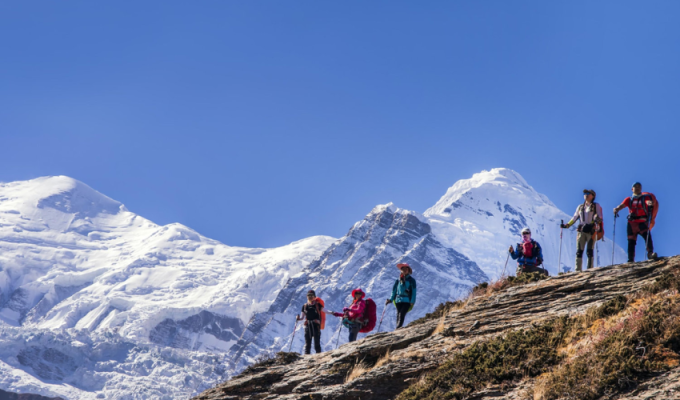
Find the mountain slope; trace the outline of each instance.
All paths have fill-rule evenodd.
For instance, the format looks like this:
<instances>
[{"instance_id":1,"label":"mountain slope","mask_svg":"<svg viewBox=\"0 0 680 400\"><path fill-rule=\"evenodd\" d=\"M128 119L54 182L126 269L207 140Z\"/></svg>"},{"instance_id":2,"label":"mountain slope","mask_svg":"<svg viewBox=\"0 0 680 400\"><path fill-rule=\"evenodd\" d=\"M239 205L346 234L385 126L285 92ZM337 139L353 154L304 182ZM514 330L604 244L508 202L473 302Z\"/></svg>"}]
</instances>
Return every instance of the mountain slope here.
<instances>
[{"instance_id":1,"label":"mountain slope","mask_svg":"<svg viewBox=\"0 0 680 400\"><path fill-rule=\"evenodd\" d=\"M659 326L658 337L644 336L644 344L637 339L612 352L614 357L621 355L623 359L671 372L664 375L637 373L633 370L621 371L618 382L630 382L619 389L614 389L600 399L632 399L671 398L679 371L680 349L677 344L680 327L677 316L680 311L680 255L672 258L606 267L581 273L572 273L491 293L473 296L467 301L444 311L440 317L429 318L394 332L382 332L322 354L305 357L287 357L247 372L197 396L195 400L307 399L346 400L371 400L423 398L455 398L450 386L454 379L464 383L453 391L468 388L469 382L483 381L460 398L498 399L554 398L585 398L581 395L545 390L554 367L563 386L598 387L601 383L568 368L593 354L593 347L646 328L642 324L648 314L650 321L658 321L659 316L666 318ZM559 329L575 333L558 336L557 342L534 340L533 346L546 348L547 356L532 347L519 347L508 341L530 339L548 329ZM496 381L485 383L482 379L495 367L500 374ZM474 361L479 358L470 370L456 369L460 362ZM525 356L529 356L522 368L512 369L512 363ZM632 393L625 392L635 388L635 379L642 385ZM497 348L490 343L506 343ZM667 304L673 305L671 311L663 306ZM594 391L593 399L601 397ZM657 358L645 358L649 353Z\"/></svg>"},{"instance_id":2,"label":"mountain slope","mask_svg":"<svg viewBox=\"0 0 680 400\"><path fill-rule=\"evenodd\" d=\"M333 242L333 238L319 236L305 239L276 249L254 249L231 247L207 238L180 224L159 226L129 211L121 204L68 177L49 177L0 185L0 341L4 350L0 351L0 389L86 399L100 392L111 398L128 395L137 398L162 393L169 398L185 397L199 388L199 381L188 378L202 369L215 380L223 376L223 369L211 353L224 353L236 341L253 314L267 309L286 280L315 258ZM133 367L144 360L158 364L141 368ZM183 364L192 362L197 363L195 371L187 370ZM163 355L164 348L174 354L176 361ZM140 387L150 387L145 394L133 394ZM176 377L162 378L170 370ZM172 384L162 388L162 381Z\"/></svg>"}]
</instances>

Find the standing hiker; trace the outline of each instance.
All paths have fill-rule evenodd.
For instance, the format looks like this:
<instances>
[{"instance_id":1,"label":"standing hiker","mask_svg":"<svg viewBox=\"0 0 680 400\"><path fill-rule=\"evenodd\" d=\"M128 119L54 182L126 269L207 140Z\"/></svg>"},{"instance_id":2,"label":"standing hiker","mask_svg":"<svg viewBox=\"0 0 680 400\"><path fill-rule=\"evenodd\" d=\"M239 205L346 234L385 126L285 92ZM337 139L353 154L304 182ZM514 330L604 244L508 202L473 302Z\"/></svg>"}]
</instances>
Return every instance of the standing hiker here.
<instances>
[{"instance_id":1,"label":"standing hiker","mask_svg":"<svg viewBox=\"0 0 680 400\"><path fill-rule=\"evenodd\" d=\"M314 341L314 346L316 353L321 353L320 337L321 331L324 327L325 323L325 314L323 310L324 304L323 300L316 297L314 290L309 290L307 294L307 302L303 304L301 312L305 317L305 354L310 354L311 350L312 338ZM296 321L302 320L301 315L296 315Z\"/></svg>"},{"instance_id":2,"label":"standing hiker","mask_svg":"<svg viewBox=\"0 0 680 400\"><path fill-rule=\"evenodd\" d=\"M548 275L547 271L543 268L539 268L543 261L542 250L540 244L531 238L531 232L528 227L521 230L522 238L522 242L518 243L515 250L511 245L509 248L509 252L512 259L518 261L518 265L516 274L518 276L523 273L534 272L540 272Z\"/></svg>"},{"instance_id":3,"label":"standing hiker","mask_svg":"<svg viewBox=\"0 0 680 400\"><path fill-rule=\"evenodd\" d=\"M396 330L402 327L407 313L412 310L416 300L416 280L411 276L413 271L409 264L402 263L397 265L397 267L401 272L400 277L395 281L390 299L386 300L385 305L389 304L391 302L394 304L397 310L397 321Z\"/></svg>"},{"instance_id":4,"label":"standing hiker","mask_svg":"<svg viewBox=\"0 0 680 400\"><path fill-rule=\"evenodd\" d=\"M565 224L560 224L561 228L568 229L578 221L577 232L577 247L575 265L578 272L582 272L584 250L586 251L587 259L587 269L593 268L594 245L599 238L600 232L603 231L602 227L603 221L602 214L603 216L601 205L595 202L596 194L595 190L583 189L584 199L584 203L578 206L574 215L570 221Z\"/></svg>"},{"instance_id":5,"label":"standing hiker","mask_svg":"<svg viewBox=\"0 0 680 400\"><path fill-rule=\"evenodd\" d=\"M349 329L349 342L352 342L356 340L358 334L365 322L364 317L364 312L366 308L366 303L363 299L365 295L363 291L359 288L352 290L353 301L351 306L343 308L343 313L333 312L332 314L337 317L343 317L342 324Z\"/></svg>"},{"instance_id":6,"label":"standing hiker","mask_svg":"<svg viewBox=\"0 0 680 400\"><path fill-rule=\"evenodd\" d=\"M642 236L645 240L647 255L647 259L656 259L658 255L654 252L651 231L655 224L656 216L658 212L658 202L656 198L653 194L646 192L642 192L642 188L641 183L637 182L632 185L632 196L627 198L618 206L614 210L615 217L618 217L618 212L627 206L629 211L627 227L628 247L628 262L634 262L635 258L635 248L638 235Z\"/></svg>"}]
</instances>

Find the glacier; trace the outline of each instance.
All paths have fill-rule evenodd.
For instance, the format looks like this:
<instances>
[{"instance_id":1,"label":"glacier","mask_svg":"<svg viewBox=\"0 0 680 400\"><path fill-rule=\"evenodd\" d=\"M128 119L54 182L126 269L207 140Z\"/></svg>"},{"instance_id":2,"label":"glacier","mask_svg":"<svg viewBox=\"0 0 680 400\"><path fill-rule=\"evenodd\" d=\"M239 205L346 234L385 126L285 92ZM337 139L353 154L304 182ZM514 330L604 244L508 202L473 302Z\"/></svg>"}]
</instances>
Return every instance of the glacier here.
<instances>
[{"instance_id":1,"label":"glacier","mask_svg":"<svg viewBox=\"0 0 680 400\"><path fill-rule=\"evenodd\" d=\"M180 223L161 226L127 210L122 204L69 177L59 176L0 184L0 390L72 399L180 399L201 391L234 374L264 355L283 350L301 351L303 339L300 331L292 341L295 314L299 312L307 290L314 289L326 302L326 310L339 310L350 302L349 291L358 286L377 302L379 314L399 273L395 266L399 261L412 264L418 284L418 300L406 323L422 316L438 304L465 296L476 283L499 277L504 269L508 246L518 241L520 228L529 226L543 247L546 267L553 276L558 272L559 221L570 217L527 183L517 172L499 167L457 182L423 214L388 204L376 206L340 239L324 236L311 237L274 249L232 247L205 237ZM330 315L321 342L325 351L347 341L346 329L340 330L339 320ZM573 270L576 232L564 230L560 271ZM610 264L612 242L607 238L599 244L598 266ZM388 307L381 330L395 329L394 309ZM625 252L615 245L615 262L625 262ZM515 265L510 259L506 273L514 274Z\"/></svg>"}]
</instances>

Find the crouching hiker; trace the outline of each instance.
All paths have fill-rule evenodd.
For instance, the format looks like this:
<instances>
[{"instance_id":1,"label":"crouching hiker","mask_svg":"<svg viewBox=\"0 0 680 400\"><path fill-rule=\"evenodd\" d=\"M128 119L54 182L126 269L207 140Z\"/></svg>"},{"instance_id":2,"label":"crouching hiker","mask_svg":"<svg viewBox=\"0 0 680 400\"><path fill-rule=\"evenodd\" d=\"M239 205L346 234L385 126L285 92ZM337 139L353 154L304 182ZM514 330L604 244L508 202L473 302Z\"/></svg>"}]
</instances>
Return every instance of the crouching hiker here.
<instances>
[{"instance_id":1,"label":"crouching hiker","mask_svg":"<svg viewBox=\"0 0 680 400\"><path fill-rule=\"evenodd\" d=\"M413 271L409 264L402 263L397 265L397 267L401 272L399 279L395 281L390 299L386 300L385 305L389 304L391 302L394 304L397 310L397 321L396 330L402 327L407 313L412 310L416 300L416 280L411 276Z\"/></svg>"},{"instance_id":2,"label":"crouching hiker","mask_svg":"<svg viewBox=\"0 0 680 400\"><path fill-rule=\"evenodd\" d=\"M523 273L534 272L540 272L548 275L547 271L543 268L539 268L543 261L542 249L538 242L532 239L531 238L531 232L529 228L524 228L522 231L522 242L517 244L516 249L511 246L509 248L509 252L512 259L518 261L518 265L516 275L518 276Z\"/></svg>"},{"instance_id":3,"label":"crouching hiker","mask_svg":"<svg viewBox=\"0 0 680 400\"><path fill-rule=\"evenodd\" d=\"M316 353L321 353L320 337L321 331L324 327L325 323L325 314L323 310L324 304L323 300L316 297L314 290L309 290L307 294L307 302L302 307L302 314L304 314L305 336L305 354L310 354L311 350L312 338L314 341L314 346ZM296 321L302 320L301 315L296 315Z\"/></svg>"},{"instance_id":4,"label":"crouching hiker","mask_svg":"<svg viewBox=\"0 0 680 400\"><path fill-rule=\"evenodd\" d=\"M581 272L583 264L583 254L585 249L587 257L587 269L593 268L594 246L596 242L604 233L602 227L603 222L602 217L603 215L601 206L595 202L596 193L594 190L583 190L584 198L584 203L578 206L572 219L566 224L562 224L561 228L568 229L578 221L577 232L577 247L575 264L577 272Z\"/></svg>"},{"instance_id":5,"label":"crouching hiker","mask_svg":"<svg viewBox=\"0 0 680 400\"><path fill-rule=\"evenodd\" d=\"M359 332L364 324L364 314L366 306L366 303L363 299L365 295L363 291L359 288L352 290L353 301L351 306L343 308L343 313L333 312L332 314L337 317L343 317L342 324L349 329L349 342L355 341Z\"/></svg>"}]
</instances>

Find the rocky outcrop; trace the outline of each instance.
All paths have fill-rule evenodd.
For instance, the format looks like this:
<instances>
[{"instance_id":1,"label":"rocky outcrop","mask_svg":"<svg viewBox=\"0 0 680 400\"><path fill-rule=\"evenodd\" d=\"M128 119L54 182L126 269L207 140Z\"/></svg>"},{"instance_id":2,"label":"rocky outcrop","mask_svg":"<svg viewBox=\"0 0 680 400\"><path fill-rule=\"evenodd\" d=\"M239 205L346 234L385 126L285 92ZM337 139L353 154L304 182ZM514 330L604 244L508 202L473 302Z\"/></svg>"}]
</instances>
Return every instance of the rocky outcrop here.
<instances>
[{"instance_id":1,"label":"rocky outcrop","mask_svg":"<svg viewBox=\"0 0 680 400\"><path fill-rule=\"evenodd\" d=\"M30 394L22 393L24 394L8 392L0 389L0 400L64 400L56 397L47 397L35 394Z\"/></svg>"},{"instance_id":2,"label":"rocky outcrop","mask_svg":"<svg viewBox=\"0 0 680 400\"><path fill-rule=\"evenodd\" d=\"M680 256L652 261L607 267L580 273L572 273L525 285L514 287L489 295L470 298L459 308L450 310L441 317L417 321L398 331L373 334L356 342L342 345L338 349L317 355L304 356L288 364L275 364L261 370L253 368L234 378L197 396L194 400L309 399L377 399L391 399L456 353L462 351L476 341L487 339L520 328L528 328L540 322L559 316L580 314L588 308L601 304L617 296L630 294L651 283L665 272L680 265ZM677 369L651 379L632 392L616 398L623 399L677 398L678 387L677 378L680 371ZM522 385L532 385L523 381L513 387L489 388L475 397L481 399L520 398L524 391Z\"/></svg>"}]
</instances>

